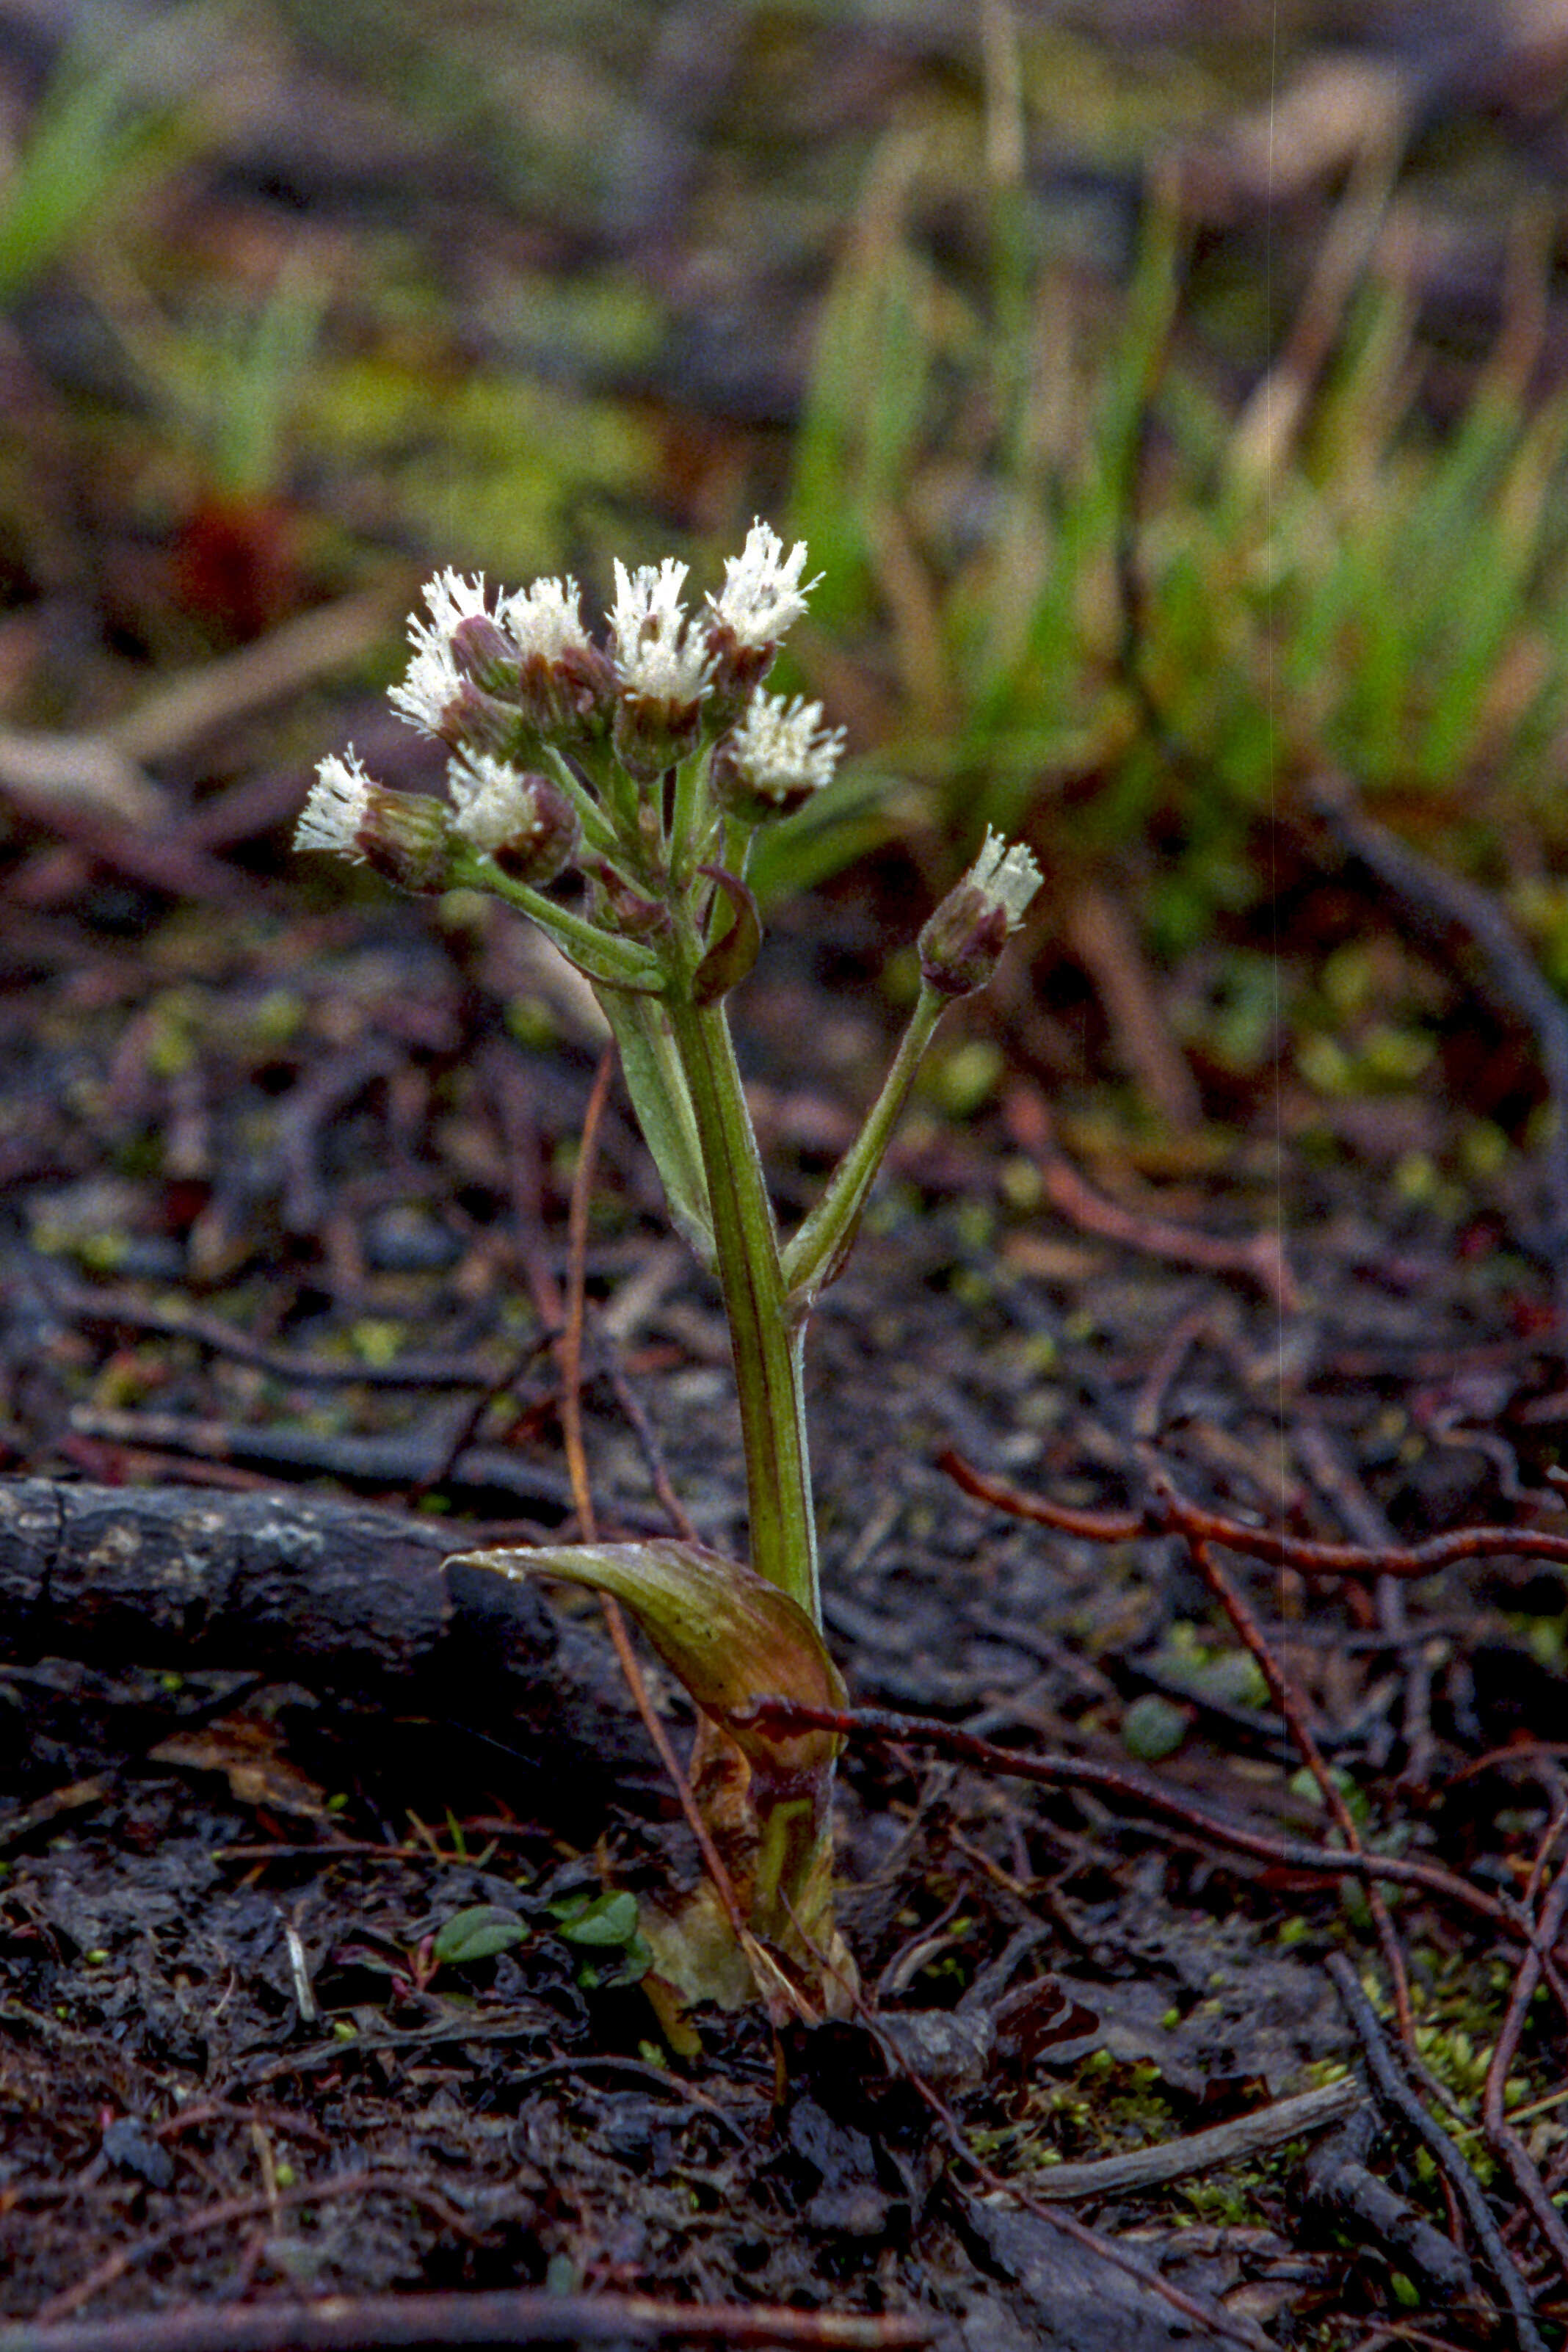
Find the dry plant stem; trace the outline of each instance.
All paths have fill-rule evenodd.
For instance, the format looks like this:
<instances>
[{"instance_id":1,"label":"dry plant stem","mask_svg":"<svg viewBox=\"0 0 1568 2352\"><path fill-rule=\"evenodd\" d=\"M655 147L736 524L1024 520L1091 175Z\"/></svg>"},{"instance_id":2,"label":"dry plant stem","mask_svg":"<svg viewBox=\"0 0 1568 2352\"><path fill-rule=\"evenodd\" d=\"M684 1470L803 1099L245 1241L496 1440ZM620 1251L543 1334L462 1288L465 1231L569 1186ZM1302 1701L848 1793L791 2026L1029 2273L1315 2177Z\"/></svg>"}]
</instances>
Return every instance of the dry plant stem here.
<instances>
[{"instance_id":1,"label":"dry plant stem","mask_svg":"<svg viewBox=\"0 0 1568 2352\"><path fill-rule=\"evenodd\" d=\"M1173 1496L1167 1479L1159 1481L1148 1505L1140 1510L1093 1511L1053 1503L974 1468L952 1448L937 1456L938 1465L965 1493L1011 1516L1100 1541L1120 1544L1142 1536L1191 1531L1231 1549L1270 1564L1292 1567L1307 1576L1420 1577L1465 1560L1514 1556L1568 1563L1568 1535L1487 1525L1457 1529L1415 1547L1376 1548L1302 1538L1233 1520Z\"/></svg>"},{"instance_id":2,"label":"dry plant stem","mask_svg":"<svg viewBox=\"0 0 1568 2352\"><path fill-rule=\"evenodd\" d=\"M786 2346L814 2352L886 2352L929 2344L933 2330L918 2318L844 2315L755 2305L689 2305L637 2295L555 2294L542 2288L482 2292L274 2300L237 2305L191 2305L132 2316L62 2325L0 2324L0 2352L445 2352L445 2347L645 2344L651 2347L726 2346L765 2352Z\"/></svg>"},{"instance_id":3,"label":"dry plant stem","mask_svg":"<svg viewBox=\"0 0 1568 2352\"><path fill-rule=\"evenodd\" d=\"M1049 2203L1124 2194L1220 2168L1280 2147L1296 2138L1341 2124L1363 2103L1359 2088L1348 2080L1282 2099L1220 2126L1100 2159L1049 2167L1037 2178L1036 2193Z\"/></svg>"},{"instance_id":4,"label":"dry plant stem","mask_svg":"<svg viewBox=\"0 0 1568 2352\"><path fill-rule=\"evenodd\" d=\"M1360 1853L1364 1849L1353 1817L1324 1759L1295 1690L1281 1669L1247 1603L1219 1567L1206 1540L1184 1529L1191 1557L1244 1646L1259 1667L1300 1753L1349 1851ZM1400 2036L1408 2050L1415 2051L1414 2024L1406 1971L1385 1899L1375 1885L1367 1886L1367 1899L1393 1988Z\"/></svg>"},{"instance_id":5,"label":"dry plant stem","mask_svg":"<svg viewBox=\"0 0 1568 2352\"><path fill-rule=\"evenodd\" d=\"M1094 1191L1055 1147L1048 1110L1037 1088L1020 1083L1009 1088L1003 1109L1011 1139L1037 1161L1046 1196L1058 1212L1081 1230L1169 1261L1224 1274L1240 1274L1251 1279L1286 1314L1299 1313L1302 1300L1278 1234L1259 1234L1241 1242L1184 1227L1163 1218L1136 1213Z\"/></svg>"},{"instance_id":6,"label":"dry plant stem","mask_svg":"<svg viewBox=\"0 0 1568 2352\"><path fill-rule=\"evenodd\" d=\"M1192 1834L1206 1846L1217 1844L1279 1868L1329 1877L1348 1877L1415 1887L1489 1923L1497 1931L1536 1950L1545 1965L1533 1923L1506 1898L1493 1897L1442 1866L1354 1851L1328 1851L1303 1842L1270 1837L1180 1800L1156 1780L1132 1770L1067 1755L1033 1756L1003 1748L938 1719L873 1709L834 1710L767 1697L752 1710L758 1723L783 1730L815 1727L835 1731L847 1740L935 1748L990 1772L1047 1787L1086 1788L1109 1795Z\"/></svg>"},{"instance_id":7,"label":"dry plant stem","mask_svg":"<svg viewBox=\"0 0 1568 2352\"><path fill-rule=\"evenodd\" d=\"M1509 2123L1504 2107L1508 2074L1520 2042L1529 2005L1542 1973L1537 1949L1527 1949L1520 1965L1507 2011L1489 2066L1483 2093L1482 2123L1489 2142L1507 2166L1516 2188L1556 2259L1564 2284L1568 2284L1568 2230L1518 2131ZM1568 1916L1568 1869L1561 1868L1539 1912L1539 1945L1548 1951L1554 1949Z\"/></svg>"},{"instance_id":8,"label":"dry plant stem","mask_svg":"<svg viewBox=\"0 0 1568 2352\"><path fill-rule=\"evenodd\" d=\"M569 1203L567 1304L560 1349L563 1432L574 1503L583 1540L593 1543L598 1531L582 1433L581 1367L585 1306L586 1253L589 1214L599 1129L616 1066L613 1047L602 1056L589 1097ZM618 1602L607 1593L600 1593L600 1606L627 1686L698 1844L703 1864L737 1941L744 1937L744 1923L733 1886L662 1723L654 1707Z\"/></svg>"},{"instance_id":9,"label":"dry plant stem","mask_svg":"<svg viewBox=\"0 0 1568 2352\"><path fill-rule=\"evenodd\" d=\"M1521 2352L1546 2352L1545 2343L1535 2325L1528 2286L1508 2251L1479 2183L1451 2139L1424 2108L1401 2076L1397 2063L1351 1962L1342 1954L1331 1954L1325 1964L1363 2046L1369 2072L1382 2101L1394 2111L1422 2142L1452 2186L1496 2281L1509 2305Z\"/></svg>"}]
</instances>

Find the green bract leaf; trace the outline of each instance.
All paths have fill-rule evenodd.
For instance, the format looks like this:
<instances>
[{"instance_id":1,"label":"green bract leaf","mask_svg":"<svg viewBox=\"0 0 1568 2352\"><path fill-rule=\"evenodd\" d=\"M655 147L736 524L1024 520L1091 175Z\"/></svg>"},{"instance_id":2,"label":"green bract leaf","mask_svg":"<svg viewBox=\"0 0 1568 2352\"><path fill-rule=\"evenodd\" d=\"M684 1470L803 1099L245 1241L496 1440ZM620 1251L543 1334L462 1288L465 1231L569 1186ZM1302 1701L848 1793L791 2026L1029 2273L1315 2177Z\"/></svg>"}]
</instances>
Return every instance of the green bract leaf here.
<instances>
[{"instance_id":1,"label":"green bract leaf","mask_svg":"<svg viewBox=\"0 0 1568 2352\"><path fill-rule=\"evenodd\" d=\"M844 1684L817 1632L801 1607L752 1569L695 1545L659 1538L642 1543L498 1549L460 1555L463 1564L487 1568L515 1580L540 1575L609 1593L633 1612L654 1647L702 1710L728 1731L760 1780L776 1792L810 1790L829 1769L841 1743L836 1735L820 1729L773 1736L740 1717L751 1702L764 1696L782 1696L813 1706L837 1710L847 1703Z\"/></svg>"},{"instance_id":2,"label":"green bract leaf","mask_svg":"<svg viewBox=\"0 0 1568 2352\"><path fill-rule=\"evenodd\" d=\"M528 1938L529 1927L519 1916L497 1906L482 1905L465 1908L446 1920L437 1933L431 1948L436 1959L446 1964L465 1966L493 1958Z\"/></svg>"},{"instance_id":3,"label":"green bract leaf","mask_svg":"<svg viewBox=\"0 0 1568 2352\"><path fill-rule=\"evenodd\" d=\"M705 1006L718 1002L749 975L756 961L763 936L756 901L745 884L722 867L706 864L698 870L718 886L729 901L734 919L729 929L709 948L691 980L692 1003Z\"/></svg>"}]
</instances>

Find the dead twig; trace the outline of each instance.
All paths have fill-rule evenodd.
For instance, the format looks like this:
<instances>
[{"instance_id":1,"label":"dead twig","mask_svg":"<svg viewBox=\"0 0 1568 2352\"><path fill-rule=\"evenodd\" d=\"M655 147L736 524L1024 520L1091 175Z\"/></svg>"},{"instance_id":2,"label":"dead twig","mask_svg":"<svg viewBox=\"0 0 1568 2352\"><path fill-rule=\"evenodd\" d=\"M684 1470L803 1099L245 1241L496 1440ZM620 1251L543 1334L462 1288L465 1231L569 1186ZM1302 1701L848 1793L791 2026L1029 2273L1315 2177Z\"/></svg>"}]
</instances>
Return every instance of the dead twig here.
<instances>
[{"instance_id":1,"label":"dead twig","mask_svg":"<svg viewBox=\"0 0 1568 2352\"><path fill-rule=\"evenodd\" d=\"M1034 2177L1035 2192L1051 2204L1129 2193L1238 2163L1344 2121L1363 2103L1357 2086L1346 2081L1281 2099L1221 2125L1106 2158L1052 2166Z\"/></svg>"},{"instance_id":2,"label":"dead twig","mask_svg":"<svg viewBox=\"0 0 1568 2352\"><path fill-rule=\"evenodd\" d=\"M1330 1955L1325 1964L1363 2049L1367 2067L1379 2097L1419 2138L1451 2185L1495 2280L1509 2306L1521 2352L1547 2352L1544 2341L1535 2325L1529 2288L1508 2251L1479 2183L1453 2141L1422 2105L1404 2079L1380 2022L1349 1958L1337 1953Z\"/></svg>"},{"instance_id":3,"label":"dead twig","mask_svg":"<svg viewBox=\"0 0 1568 2352\"><path fill-rule=\"evenodd\" d=\"M1568 1867L1562 1867L1539 1912L1539 1948L1529 1948L1521 1958L1504 2019L1488 2069L1483 2093L1482 2124L1489 2143L1506 2165L1520 2195L1556 2260L1564 2281L1568 2284L1568 2230L1520 2135L1506 2116L1504 2103L1508 2077L1520 2041L1530 2002L1542 1974L1541 1951L1553 1952L1568 1916Z\"/></svg>"},{"instance_id":4,"label":"dead twig","mask_svg":"<svg viewBox=\"0 0 1568 2352\"><path fill-rule=\"evenodd\" d=\"M1364 1852L1358 1826L1340 1787L1330 1771L1293 1685L1282 1671L1247 1602L1219 1566L1209 1542L1179 1521L1193 1561L1243 1644L1261 1671L1291 1737L1348 1851ZM1379 1887L1368 1885L1367 1900L1393 1988L1400 2036L1408 2050L1415 2051L1414 2024L1406 1971L1386 1903Z\"/></svg>"},{"instance_id":5,"label":"dead twig","mask_svg":"<svg viewBox=\"0 0 1568 2352\"><path fill-rule=\"evenodd\" d=\"M1031 1755L1003 1748L939 1719L874 1709L832 1710L771 1696L753 1703L748 1716L769 1730L829 1729L849 1740L936 1748L998 1776L1021 1779L1042 1786L1090 1789L1182 1829L1208 1846L1219 1844L1282 1870L1415 1886L1480 1918L1514 1942L1531 1943L1535 1934L1532 1923L1508 1898L1493 1896L1441 1866L1394 1856L1320 1847L1260 1832L1175 1797L1163 1785L1136 1770L1058 1753Z\"/></svg>"},{"instance_id":6,"label":"dead twig","mask_svg":"<svg viewBox=\"0 0 1568 2352\"><path fill-rule=\"evenodd\" d=\"M1255 1282L1283 1314L1299 1313L1302 1300L1278 1234L1259 1234L1238 1239L1217 1236L1131 1210L1094 1191L1058 1150L1053 1140L1048 1111L1038 1090L1021 1082L1010 1087L1004 1102L1004 1116L1011 1139L1036 1160L1047 1199L1058 1213L1079 1229L1177 1264L1220 1274L1241 1275Z\"/></svg>"},{"instance_id":7,"label":"dead twig","mask_svg":"<svg viewBox=\"0 0 1568 2352\"><path fill-rule=\"evenodd\" d=\"M1487 1525L1456 1529L1415 1546L1373 1547L1303 1538L1228 1518L1185 1501L1175 1503L1167 1479L1156 1479L1148 1503L1139 1510L1092 1511L1054 1503L979 1471L951 1447L937 1456L937 1464L966 1494L1012 1516L1097 1541L1114 1543L1189 1528L1208 1540L1270 1565L1292 1567L1306 1576L1421 1577L1462 1561L1503 1557L1540 1559L1568 1564L1568 1535Z\"/></svg>"},{"instance_id":8,"label":"dead twig","mask_svg":"<svg viewBox=\"0 0 1568 2352\"><path fill-rule=\"evenodd\" d=\"M132 2317L66 2325L0 2324L0 2352L440 2352L447 2347L582 2346L622 2344L730 2346L745 2352L799 2347L824 2352L892 2352L930 2343L933 2329L916 2316L866 2317L763 2306L686 2305L643 2296L569 2294L528 2289L298 2301L291 2297L230 2307L211 2304L170 2307Z\"/></svg>"}]
</instances>

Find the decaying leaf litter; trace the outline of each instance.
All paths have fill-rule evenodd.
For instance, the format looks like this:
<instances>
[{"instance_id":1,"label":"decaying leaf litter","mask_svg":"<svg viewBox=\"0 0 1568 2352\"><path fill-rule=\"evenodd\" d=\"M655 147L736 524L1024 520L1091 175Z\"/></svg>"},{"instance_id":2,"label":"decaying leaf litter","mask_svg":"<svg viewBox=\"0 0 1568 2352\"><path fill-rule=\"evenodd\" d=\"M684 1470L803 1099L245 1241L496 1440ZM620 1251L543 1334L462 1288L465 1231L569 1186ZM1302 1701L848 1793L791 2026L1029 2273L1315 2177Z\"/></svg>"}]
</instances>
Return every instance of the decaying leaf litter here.
<instances>
[{"instance_id":1,"label":"decaying leaf litter","mask_svg":"<svg viewBox=\"0 0 1568 2352\"><path fill-rule=\"evenodd\" d=\"M465 1541L571 1533L552 1339L568 1318L564 1213L598 1041L514 932L305 889L276 855L343 701L321 689L289 616L357 587L395 514L401 544L532 572L555 550L432 540L458 529L461 465L342 445L279 503L202 424L191 369L286 409L296 292L226 375L184 320L136 349L153 370L154 425L120 383L83 382L84 320L124 309L78 260L23 312L16 401L54 426L40 485L12 486L6 1362L11 1499L39 1514L8 1534L17 1629L5 1829L6 2309L68 2323L205 2304L212 2342L258 2303L341 2291L360 2335L387 2341L380 2291L450 2341L455 2297L546 2287L484 2320L500 2340L833 2340L833 2315L892 2314L937 2341L1163 2343L1206 2324L1359 2344L1401 2323L1445 2340L1552 2340L1563 2294L1539 2212L1563 2172L1553 2095L1561 1583L1549 1560L1332 1586L1226 1553L1368 1855L1353 1887L1305 1867L1325 1839L1268 1678L1229 1631L1170 1528L1047 1534L966 1501L937 1464L947 1448L1035 1496L1136 1516L1156 1475L1208 1509L1384 1552L1470 1521L1557 1533L1549 1143L1525 1122L1554 1082L1554 1038L1441 892L1375 881L1287 809L1273 877L1286 1052L1248 1063L1246 922L1231 956L1194 942L1153 983L1121 904L1146 907L1139 852L1068 894L989 1027L976 1023L905 1131L859 1257L826 1297L814 1404L831 1625L854 1700L1107 1769L1099 1785L1024 1786L933 1731L854 1741L846 1772L845 1915L877 2022L710 2027L700 2060L671 2054L640 1992L626 1898L693 1860L651 1751L592 1624L434 1607L442 1522ZM584 1337L586 1444L603 1519L628 1534L666 1528L673 1492L707 1541L738 1540L741 1487L724 1346L710 1296L658 1236L658 1195L613 1101L597 1151ZM953 869L930 828L771 916L768 960L738 1003L771 1169L804 1208L847 1131L896 1009L876 992L883 940L911 935ZM536 507L603 553L657 451L659 502L704 530L786 474L789 366L758 404L692 365L709 290L656 279L688 337L637 384L616 351L574 519L552 465ZM997 2188L1195 2134L1349 2070L1375 2096L1311 2147L1304 2139L1220 2166L1211 2142L1176 2187L1107 2188L1082 2211L1155 2288ZM396 1645L300 1527L353 1495L395 1517L389 1559L428 1628ZM211 287L282 236L239 140L238 195L197 175ZM117 1488L168 1516L150 1557L184 1563L171 1591L81 1575ZM899 47L836 27L829 61L917 90L973 38L952 24ZM492 264L500 222L529 215L528 156L514 141L483 185L469 159L438 203L467 209ZM87 729L112 787L147 803L60 804L39 736ZM608 240L700 251L623 158ZM1401 2112L1391 1951L1449 2169ZM892 668L840 677L868 728L919 640L892 551L881 583L898 623ZM341 224L346 177L325 116L316 168ZM290 66L341 93L354 75L303 41ZM485 446L484 384L465 379L466 463ZM647 88L698 88L672 36ZM1368 1903L1379 1853L1429 1866ZM1546 1952L1532 1965L1507 1924L1539 1907ZM580 258L536 246L530 293ZM1205 1811L1243 1825L1250 1854L1205 1832ZM414 175L416 233L432 236L432 183ZM377 749L373 686L347 713ZM1279 249L1310 261L1322 213Z\"/></svg>"}]
</instances>

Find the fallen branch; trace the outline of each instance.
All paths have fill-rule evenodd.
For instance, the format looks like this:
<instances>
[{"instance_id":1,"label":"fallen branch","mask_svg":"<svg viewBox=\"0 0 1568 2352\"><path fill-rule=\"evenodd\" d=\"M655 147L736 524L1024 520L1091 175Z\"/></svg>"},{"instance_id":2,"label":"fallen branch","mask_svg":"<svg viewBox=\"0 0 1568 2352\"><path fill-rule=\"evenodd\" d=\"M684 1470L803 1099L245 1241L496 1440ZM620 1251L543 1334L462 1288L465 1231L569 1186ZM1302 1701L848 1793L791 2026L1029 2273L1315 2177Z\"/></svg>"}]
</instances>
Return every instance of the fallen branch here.
<instances>
[{"instance_id":1,"label":"fallen branch","mask_svg":"<svg viewBox=\"0 0 1568 2352\"><path fill-rule=\"evenodd\" d=\"M552 1770L589 1774L595 1784L645 1771L650 1763L606 1646L595 1630L558 1617L534 1590L447 1562L454 1530L371 1507L298 1496L173 1486L142 1490L20 1478L0 1482L0 1638L10 1656L68 1655L110 1666L148 1657L168 1666L243 1666L354 1690L392 1689L413 1707L438 1706L462 1717L504 1722L521 1751L550 1756Z\"/></svg>"},{"instance_id":2,"label":"fallen branch","mask_svg":"<svg viewBox=\"0 0 1568 2352\"><path fill-rule=\"evenodd\" d=\"M938 1455L937 1464L966 1494L1011 1516L1095 1541L1116 1543L1176 1532L1207 1540L1271 1565L1290 1567L1308 1576L1422 1577L1463 1561L1508 1556L1568 1563L1568 1535L1487 1525L1458 1528L1415 1546L1373 1547L1303 1538L1232 1519L1178 1498L1166 1480L1155 1479L1148 1502L1140 1509L1093 1511L1054 1503L975 1469L952 1448Z\"/></svg>"},{"instance_id":3,"label":"fallen branch","mask_svg":"<svg viewBox=\"0 0 1568 2352\"><path fill-rule=\"evenodd\" d=\"M766 2352L768 2347L821 2347L821 2352L889 2352L931 2342L932 2329L918 2318L858 2316L724 2305L704 2308L640 2296L570 2294L527 2290L289 2300L235 2306L210 2305L169 2307L132 2317L59 2325L0 2325L0 2352L442 2352L447 2347L582 2347L634 2343L650 2346L726 2346Z\"/></svg>"},{"instance_id":4,"label":"fallen branch","mask_svg":"<svg viewBox=\"0 0 1568 2352\"><path fill-rule=\"evenodd\" d=\"M1477 2179L1452 2140L1418 2101L1402 2075L1395 2058L1350 1960L1339 1953L1331 1954L1325 1965L1361 2042L1378 2098L1415 2133L1450 2184L1509 2306L1521 2352L1546 2352L1544 2341L1535 2326L1529 2289L1505 2244Z\"/></svg>"},{"instance_id":5,"label":"fallen branch","mask_svg":"<svg viewBox=\"0 0 1568 2352\"><path fill-rule=\"evenodd\" d=\"M1047 2202L1078 2201L1138 2191L1240 2162L1344 2121L1363 2102L1356 2084L1343 2081L1274 2102L1247 2115L1209 2128L1104 2158L1050 2166L1030 2177L1035 2194Z\"/></svg>"}]
</instances>

